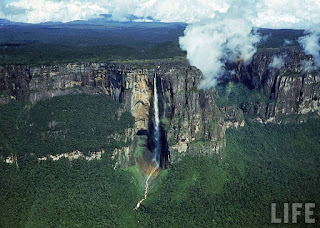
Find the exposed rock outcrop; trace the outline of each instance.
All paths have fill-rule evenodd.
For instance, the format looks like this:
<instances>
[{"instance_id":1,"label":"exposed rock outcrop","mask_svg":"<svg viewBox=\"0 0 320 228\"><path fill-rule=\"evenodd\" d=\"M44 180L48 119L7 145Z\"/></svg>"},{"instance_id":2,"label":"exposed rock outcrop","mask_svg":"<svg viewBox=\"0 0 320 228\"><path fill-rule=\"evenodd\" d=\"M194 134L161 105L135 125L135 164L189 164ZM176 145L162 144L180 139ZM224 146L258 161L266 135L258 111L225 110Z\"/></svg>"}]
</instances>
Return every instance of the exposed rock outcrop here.
<instances>
[{"instance_id":1,"label":"exposed rock outcrop","mask_svg":"<svg viewBox=\"0 0 320 228\"><path fill-rule=\"evenodd\" d=\"M302 114L312 114L319 115L320 97L320 70L309 70L313 63L312 57L304 54L300 48L284 48L278 49L259 50L253 57L252 61L249 65L245 65L240 61L227 67L235 73L230 80L241 82L251 90L258 91L266 96L271 102L263 102L247 100L239 105L228 105L216 107L215 97L219 93L214 89L203 91L198 88L202 76L201 72L184 61L155 63L106 64L102 63L65 64L33 67L16 65L0 66L0 103L7 103L12 99L32 103L55 96L76 93L105 93L124 105L119 112L130 111L135 118L135 127L120 137L122 141L129 142L137 141L136 137L140 137L147 146L146 138L150 133L150 120L152 123L153 89L153 77L156 72L159 79L158 87L160 103L159 104L162 130L165 136L165 141L170 152L170 161L175 162L187 153L196 155L203 154L219 158L223 157L223 149L225 145L225 128L237 128L245 125L244 116L247 115L256 120L263 123L272 122L276 123L297 121L286 117L294 115L299 115L298 121L303 121L307 116ZM134 163L133 154L135 150L132 145L117 149L114 154L118 164L125 167ZM277 66L272 65L275 56L280 58L283 62Z\"/></svg>"},{"instance_id":2,"label":"exposed rock outcrop","mask_svg":"<svg viewBox=\"0 0 320 228\"><path fill-rule=\"evenodd\" d=\"M186 153L195 155L200 154L205 154L211 156L221 157L225 143L225 127L223 117L215 103L212 90L199 90L198 86L201 80L202 75L199 70L186 64L179 64L168 69L164 67L160 67L159 73L162 75L164 90L165 91L163 100L166 104L162 121L165 126L168 141L171 151L171 161L176 161ZM201 152L198 148L190 146L198 141L206 141Z\"/></svg>"},{"instance_id":3,"label":"exposed rock outcrop","mask_svg":"<svg viewBox=\"0 0 320 228\"><path fill-rule=\"evenodd\" d=\"M313 56L305 55L300 48L282 48L278 49L262 50L256 53L253 58L251 64L244 66L241 62L236 68L237 78L251 89L257 89L273 101L269 104L257 103L253 104L249 102L241 108L243 111L257 116L264 122L281 122L281 117L291 115L313 113L319 114L320 96L320 71L313 68ZM277 67L272 66L274 57L281 59L282 64Z\"/></svg>"},{"instance_id":4,"label":"exposed rock outcrop","mask_svg":"<svg viewBox=\"0 0 320 228\"><path fill-rule=\"evenodd\" d=\"M32 77L29 66L15 65L12 65L8 66L0 66L0 87L1 91L0 96L0 104L6 103L10 101L10 99L15 99L20 101L25 102L29 101L30 91L30 84Z\"/></svg>"},{"instance_id":5,"label":"exposed rock outcrop","mask_svg":"<svg viewBox=\"0 0 320 228\"><path fill-rule=\"evenodd\" d=\"M160 109L162 120L162 125L168 142L171 155L171 161L176 161L186 153L199 154L196 148L188 146L191 142L199 140L207 140L207 150L203 149L203 154L219 156L225 144L225 130L223 118L215 104L212 91L206 91L198 90L197 87L201 79L201 72L185 62L171 62L155 64L102 64L88 63L33 67L9 65L0 68L0 84L2 92L2 103L6 102L11 95L20 101L28 101L32 103L55 96L67 94L84 92L91 93L104 93L111 96L116 100L124 104L124 110L130 111L135 118L135 127L132 133L125 135L129 139L124 141L132 140L135 134L149 131L149 116L152 104L152 90L154 73L158 72L160 80L159 96L161 100ZM132 163L132 154L134 150L126 148L116 150L114 155L118 158L118 163L125 167L125 163ZM14 78L9 77L14 71Z\"/></svg>"}]
</instances>

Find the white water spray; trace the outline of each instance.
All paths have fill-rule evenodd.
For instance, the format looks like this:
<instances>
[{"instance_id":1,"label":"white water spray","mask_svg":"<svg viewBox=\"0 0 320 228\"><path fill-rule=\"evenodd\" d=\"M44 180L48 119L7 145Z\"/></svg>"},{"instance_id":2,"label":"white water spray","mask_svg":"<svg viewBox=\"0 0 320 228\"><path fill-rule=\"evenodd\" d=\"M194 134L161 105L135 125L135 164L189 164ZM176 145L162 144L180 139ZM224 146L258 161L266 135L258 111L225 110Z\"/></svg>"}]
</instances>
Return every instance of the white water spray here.
<instances>
[{"instance_id":1,"label":"white water spray","mask_svg":"<svg viewBox=\"0 0 320 228\"><path fill-rule=\"evenodd\" d=\"M158 169L158 166L156 166L151 172L148 177L145 184L145 190L144 197L139 201L134 209L137 210L138 210L138 209L143 201L146 200L149 188L149 181L154 172Z\"/></svg>"},{"instance_id":2,"label":"white water spray","mask_svg":"<svg viewBox=\"0 0 320 228\"><path fill-rule=\"evenodd\" d=\"M143 201L146 200L149 188L149 181L151 177L154 173L159 167L160 160L161 146L161 138L160 127L159 108L158 101L157 84L157 80L156 75L155 73L154 80L154 129L154 155L153 162L154 162L156 166L155 167L148 176L145 183L145 190L144 197L139 201L134 209L137 211Z\"/></svg>"},{"instance_id":3,"label":"white water spray","mask_svg":"<svg viewBox=\"0 0 320 228\"><path fill-rule=\"evenodd\" d=\"M159 166L160 155L161 149L161 142L160 135L161 137L160 128L159 109L158 101L157 84L157 74L155 74L154 79L154 120L155 124L154 129L154 141L155 145L154 150L154 157L153 161L156 162L156 166Z\"/></svg>"}]
</instances>

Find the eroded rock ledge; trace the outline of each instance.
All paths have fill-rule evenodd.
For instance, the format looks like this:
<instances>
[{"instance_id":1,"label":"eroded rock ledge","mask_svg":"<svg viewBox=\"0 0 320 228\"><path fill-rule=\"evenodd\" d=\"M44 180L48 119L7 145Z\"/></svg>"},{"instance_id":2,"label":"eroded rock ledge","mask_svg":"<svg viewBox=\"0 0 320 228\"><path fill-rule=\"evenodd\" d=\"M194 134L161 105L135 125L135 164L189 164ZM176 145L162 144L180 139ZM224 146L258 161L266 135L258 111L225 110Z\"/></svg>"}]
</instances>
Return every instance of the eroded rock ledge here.
<instances>
[{"instance_id":1,"label":"eroded rock ledge","mask_svg":"<svg viewBox=\"0 0 320 228\"><path fill-rule=\"evenodd\" d=\"M320 115L320 75L319 70L306 70L306 64L310 66L314 63L312 57L304 54L300 49L288 48L258 51L254 56L251 64L245 66L241 61L227 67L236 74L228 80L235 82L242 82L251 90L255 89L272 101L267 103L247 101L239 106L217 106L215 100L217 93L214 89L203 91L198 88L202 75L200 71L183 61L178 62L114 64L96 63L66 64L33 67L18 65L0 66L0 103L6 103L13 99L33 104L40 100L67 94L82 93L105 93L124 105L123 111L130 111L135 118L135 126L123 135L113 137L120 137L125 141L137 142L137 134L148 134L152 108L153 77L156 72L161 81L159 91L163 92L158 96L161 101L160 109L162 126L164 130L171 156L170 161L175 162L187 153L197 155L202 154L222 158L225 145L225 129L245 126L244 116L249 115L255 120L262 123L284 123L292 121L288 116L299 115L298 122L302 122L307 118L305 114ZM125 167L134 163L133 154L137 143L133 143L130 147L115 149L114 156L118 164ZM283 58L284 64L280 68L269 67L275 56Z\"/></svg>"}]
</instances>

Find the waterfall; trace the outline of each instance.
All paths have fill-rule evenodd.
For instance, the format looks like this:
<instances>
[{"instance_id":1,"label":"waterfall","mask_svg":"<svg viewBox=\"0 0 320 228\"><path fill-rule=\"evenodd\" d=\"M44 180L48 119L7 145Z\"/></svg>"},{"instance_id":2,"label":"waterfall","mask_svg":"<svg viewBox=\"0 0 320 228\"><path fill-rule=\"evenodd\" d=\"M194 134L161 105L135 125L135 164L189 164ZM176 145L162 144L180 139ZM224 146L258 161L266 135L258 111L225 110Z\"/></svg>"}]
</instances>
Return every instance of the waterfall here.
<instances>
[{"instance_id":1,"label":"waterfall","mask_svg":"<svg viewBox=\"0 0 320 228\"><path fill-rule=\"evenodd\" d=\"M160 127L159 106L158 96L157 87L157 75L155 72L154 79L154 85L153 96L154 102L153 100L154 112L154 120L153 139L154 145L153 152L154 154L153 161L155 164L155 166L150 173L147 178L145 184L145 189L144 196L136 205L135 210L138 210L142 202L147 199L147 195L149 190L149 183L150 179L159 167L160 165L160 157L162 149L161 134ZM161 87L163 91L162 85L162 80L161 82Z\"/></svg>"},{"instance_id":2,"label":"waterfall","mask_svg":"<svg viewBox=\"0 0 320 228\"><path fill-rule=\"evenodd\" d=\"M158 99L157 86L157 75L155 72L154 81L154 145L154 162L156 162L156 164L158 167L160 162L161 146L161 135L160 128L159 109Z\"/></svg>"},{"instance_id":3,"label":"waterfall","mask_svg":"<svg viewBox=\"0 0 320 228\"><path fill-rule=\"evenodd\" d=\"M148 189L149 191L149 181L154 172L159 168L157 167L155 167L151 172L147 178L147 179L145 183L145 190L144 197L139 201L138 202L135 208L133 209L138 210L142 202L147 199Z\"/></svg>"}]
</instances>

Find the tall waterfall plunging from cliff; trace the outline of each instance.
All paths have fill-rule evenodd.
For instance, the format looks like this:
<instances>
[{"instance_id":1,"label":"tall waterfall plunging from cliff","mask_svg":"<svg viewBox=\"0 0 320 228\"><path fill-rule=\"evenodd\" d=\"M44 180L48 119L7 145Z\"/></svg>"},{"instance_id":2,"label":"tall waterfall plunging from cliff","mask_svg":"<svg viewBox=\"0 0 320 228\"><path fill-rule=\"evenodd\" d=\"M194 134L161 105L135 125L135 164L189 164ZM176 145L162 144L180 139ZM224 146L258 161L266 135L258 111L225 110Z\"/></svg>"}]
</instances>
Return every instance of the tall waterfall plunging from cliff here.
<instances>
[{"instance_id":1,"label":"tall waterfall plunging from cliff","mask_svg":"<svg viewBox=\"0 0 320 228\"><path fill-rule=\"evenodd\" d=\"M154 120L154 144L155 142L154 149L154 162L156 162L156 164L158 167L160 163L161 145L161 136L160 127L159 108L158 100L157 85L157 75L155 72L154 79Z\"/></svg>"},{"instance_id":2,"label":"tall waterfall plunging from cliff","mask_svg":"<svg viewBox=\"0 0 320 228\"><path fill-rule=\"evenodd\" d=\"M155 167L152 169L147 178L145 184L145 189L144 196L136 205L135 210L138 210L142 202L147 199L147 195L149 190L149 183L150 179L159 167L160 165L160 159L162 147L161 136L160 124L159 111L158 93L157 90L157 75L155 72L154 79L153 101L154 113L154 121L153 138L154 146L153 150L154 156L152 162L155 163Z\"/></svg>"}]
</instances>

